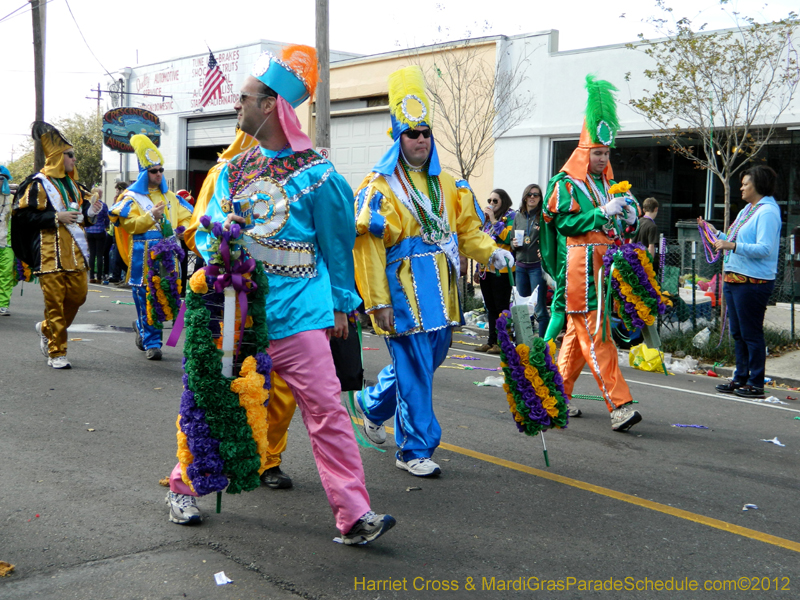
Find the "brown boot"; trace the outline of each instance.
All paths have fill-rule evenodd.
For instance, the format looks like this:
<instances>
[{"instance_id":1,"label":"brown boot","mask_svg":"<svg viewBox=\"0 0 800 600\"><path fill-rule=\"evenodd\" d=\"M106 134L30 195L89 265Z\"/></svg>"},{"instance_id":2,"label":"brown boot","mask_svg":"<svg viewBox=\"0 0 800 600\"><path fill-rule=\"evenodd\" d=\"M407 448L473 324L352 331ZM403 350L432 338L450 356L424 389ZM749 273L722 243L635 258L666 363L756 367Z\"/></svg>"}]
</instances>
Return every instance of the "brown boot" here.
<instances>
[{"instance_id":1,"label":"brown boot","mask_svg":"<svg viewBox=\"0 0 800 600\"><path fill-rule=\"evenodd\" d=\"M491 346L488 344L484 344L482 345L477 347L475 351L482 352L487 352L490 350Z\"/></svg>"},{"instance_id":2,"label":"brown boot","mask_svg":"<svg viewBox=\"0 0 800 600\"><path fill-rule=\"evenodd\" d=\"M493 344L486 352L489 354L497 355L501 354L501 349L498 344Z\"/></svg>"}]
</instances>

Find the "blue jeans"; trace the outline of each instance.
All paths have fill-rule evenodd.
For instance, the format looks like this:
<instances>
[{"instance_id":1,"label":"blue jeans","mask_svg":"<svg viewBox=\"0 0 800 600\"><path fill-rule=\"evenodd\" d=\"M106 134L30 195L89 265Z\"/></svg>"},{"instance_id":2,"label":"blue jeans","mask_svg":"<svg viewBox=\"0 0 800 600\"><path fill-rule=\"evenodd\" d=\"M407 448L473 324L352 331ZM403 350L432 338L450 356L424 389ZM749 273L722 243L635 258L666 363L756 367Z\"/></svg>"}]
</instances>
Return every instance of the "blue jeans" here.
<instances>
[{"instance_id":1,"label":"blue jeans","mask_svg":"<svg viewBox=\"0 0 800 600\"><path fill-rule=\"evenodd\" d=\"M538 322L539 332L540 337L544 337L549 323L549 315L546 304L547 285L546 285L540 263L531 267L527 267L517 263L516 268L516 284L519 294L524 297L530 297L538 287L539 291L537 302L535 309L535 316Z\"/></svg>"},{"instance_id":2,"label":"blue jeans","mask_svg":"<svg viewBox=\"0 0 800 600\"><path fill-rule=\"evenodd\" d=\"M764 317L768 301L774 288L775 281L763 284L741 283L724 283L723 291L727 308L731 335L735 342L736 369L733 376L733 380L743 385L750 385L757 388L764 388L766 350L763 329Z\"/></svg>"}]
</instances>

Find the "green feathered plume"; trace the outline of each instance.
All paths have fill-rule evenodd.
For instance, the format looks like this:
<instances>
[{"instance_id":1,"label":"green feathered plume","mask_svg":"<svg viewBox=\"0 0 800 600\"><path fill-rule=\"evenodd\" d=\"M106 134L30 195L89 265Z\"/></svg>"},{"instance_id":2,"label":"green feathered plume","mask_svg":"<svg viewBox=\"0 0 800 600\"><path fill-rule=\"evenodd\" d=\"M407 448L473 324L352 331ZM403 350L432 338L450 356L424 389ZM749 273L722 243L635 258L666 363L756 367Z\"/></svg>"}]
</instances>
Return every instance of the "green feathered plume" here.
<instances>
[{"instance_id":1,"label":"green feathered plume","mask_svg":"<svg viewBox=\"0 0 800 600\"><path fill-rule=\"evenodd\" d=\"M586 78L586 87L588 94L586 111L585 115L586 121L586 127L593 143L600 144L613 147L617 132L620 128L616 107L616 99L613 93L619 90L608 81L596 79L594 75L589 74Z\"/></svg>"}]
</instances>

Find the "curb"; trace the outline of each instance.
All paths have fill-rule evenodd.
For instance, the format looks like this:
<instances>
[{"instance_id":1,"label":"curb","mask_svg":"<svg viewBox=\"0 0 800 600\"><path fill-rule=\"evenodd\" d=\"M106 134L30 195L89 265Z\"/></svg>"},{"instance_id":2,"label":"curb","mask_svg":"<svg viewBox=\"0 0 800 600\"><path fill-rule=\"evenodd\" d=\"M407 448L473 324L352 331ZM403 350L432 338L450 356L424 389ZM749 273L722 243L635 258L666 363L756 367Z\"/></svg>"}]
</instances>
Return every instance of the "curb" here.
<instances>
[{"instance_id":1,"label":"curb","mask_svg":"<svg viewBox=\"0 0 800 600\"><path fill-rule=\"evenodd\" d=\"M770 375L767 370L766 376L772 379L772 383L785 385L789 387L800 387L800 379L796 379L777 375ZM721 376L729 379L733 377L734 368L730 367L716 367L716 372ZM713 368L713 364L700 364L697 366L705 372ZM765 389L773 389L772 386L767 385Z\"/></svg>"}]
</instances>

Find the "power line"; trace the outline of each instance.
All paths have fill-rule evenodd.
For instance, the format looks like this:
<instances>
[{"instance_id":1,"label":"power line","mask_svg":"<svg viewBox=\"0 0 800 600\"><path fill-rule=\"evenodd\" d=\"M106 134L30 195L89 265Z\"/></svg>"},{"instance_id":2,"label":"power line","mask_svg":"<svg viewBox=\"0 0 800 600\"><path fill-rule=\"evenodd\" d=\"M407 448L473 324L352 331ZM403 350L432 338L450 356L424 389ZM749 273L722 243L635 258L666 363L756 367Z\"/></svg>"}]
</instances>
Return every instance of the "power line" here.
<instances>
[{"instance_id":1,"label":"power line","mask_svg":"<svg viewBox=\"0 0 800 600\"><path fill-rule=\"evenodd\" d=\"M25 4L0 19L0 23L10 19L16 17L26 14L32 10L30 7L30 2L26 2ZM55 0L48 0L44 1L40 0L40 5L41 7ZM22 9L28 7L28 10L22 13L16 14Z\"/></svg>"},{"instance_id":2,"label":"power line","mask_svg":"<svg viewBox=\"0 0 800 600\"><path fill-rule=\"evenodd\" d=\"M5 16L1 18L0 19L0 23L11 17L16 13L26 7L29 3L27 2L21 6Z\"/></svg>"},{"instance_id":3,"label":"power line","mask_svg":"<svg viewBox=\"0 0 800 600\"><path fill-rule=\"evenodd\" d=\"M87 48L98 63L106 73L111 79L116 79L111 74L100 61L91 48L88 43L73 13L70 5L68 0L65 0L66 5L73 20Z\"/></svg>"}]
</instances>

